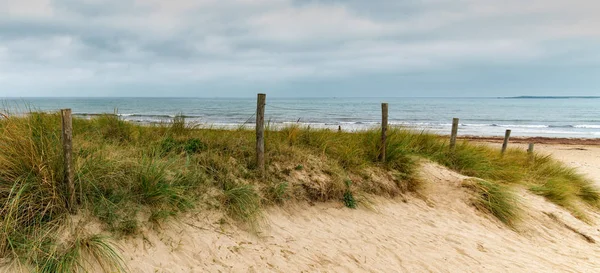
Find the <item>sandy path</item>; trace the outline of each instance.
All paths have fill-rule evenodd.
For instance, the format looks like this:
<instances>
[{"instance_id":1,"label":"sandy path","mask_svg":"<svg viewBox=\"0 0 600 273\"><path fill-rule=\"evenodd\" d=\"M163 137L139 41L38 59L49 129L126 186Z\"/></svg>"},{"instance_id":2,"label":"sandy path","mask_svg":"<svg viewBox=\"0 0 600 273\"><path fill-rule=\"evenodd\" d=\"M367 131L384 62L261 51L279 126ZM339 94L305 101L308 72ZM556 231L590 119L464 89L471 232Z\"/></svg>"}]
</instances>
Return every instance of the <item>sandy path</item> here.
<instances>
[{"instance_id":1,"label":"sandy path","mask_svg":"<svg viewBox=\"0 0 600 273\"><path fill-rule=\"evenodd\" d=\"M374 198L376 211L367 209L349 210L336 203L310 205L300 204L293 207L269 209L266 215L268 225L257 237L235 227L216 224L218 217L201 218L191 215L159 233L151 232L144 238L133 239L123 243L126 259L132 272L484 272L596 272L600 267L600 245L587 242L577 231L600 242L600 228L582 223L563 210L523 190L519 191L525 212L524 223L515 230L508 229L496 220L470 206L470 196L460 185L463 177L433 164L425 164L422 175L427 182L426 193L427 201L411 196L406 197L406 202ZM574 159L570 164L585 164L577 150L550 149L546 151L561 154L563 160ZM600 217L594 213L595 222L600 222Z\"/></svg>"}]
</instances>

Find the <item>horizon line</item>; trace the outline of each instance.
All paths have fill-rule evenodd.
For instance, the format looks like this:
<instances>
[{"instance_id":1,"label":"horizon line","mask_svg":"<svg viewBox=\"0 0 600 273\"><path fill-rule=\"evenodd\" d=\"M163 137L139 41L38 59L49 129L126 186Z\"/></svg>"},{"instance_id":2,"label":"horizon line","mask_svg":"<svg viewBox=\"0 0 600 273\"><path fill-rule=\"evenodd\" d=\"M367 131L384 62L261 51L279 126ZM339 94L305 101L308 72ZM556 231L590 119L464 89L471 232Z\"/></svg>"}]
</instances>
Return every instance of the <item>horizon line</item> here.
<instances>
[{"instance_id":1,"label":"horizon line","mask_svg":"<svg viewBox=\"0 0 600 273\"><path fill-rule=\"evenodd\" d=\"M305 97L283 96L278 96L270 96L271 98L286 99L331 99L340 98L361 99L384 98L432 98L455 99L478 98L494 98L498 99L515 98L600 98L600 96L591 96L587 95L577 96L553 96L539 95L533 96L529 95L509 96L428 96L349 96L314 96L316 97L309 96ZM141 98L154 99L187 99L191 98L198 99L242 99L253 98L256 96L24 96L18 97L14 96L0 97L0 99L137 99Z\"/></svg>"}]
</instances>

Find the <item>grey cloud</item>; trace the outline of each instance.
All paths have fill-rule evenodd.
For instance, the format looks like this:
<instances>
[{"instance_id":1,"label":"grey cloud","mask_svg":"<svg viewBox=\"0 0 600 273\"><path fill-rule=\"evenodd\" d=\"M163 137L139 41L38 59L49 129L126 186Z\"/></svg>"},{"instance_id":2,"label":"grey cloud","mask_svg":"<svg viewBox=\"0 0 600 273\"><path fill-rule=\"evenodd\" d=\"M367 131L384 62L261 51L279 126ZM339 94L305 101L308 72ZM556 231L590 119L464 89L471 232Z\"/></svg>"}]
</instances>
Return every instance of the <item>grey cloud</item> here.
<instances>
[{"instance_id":1,"label":"grey cloud","mask_svg":"<svg viewBox=\"0 0 600 273\"><path fill-rule=\"evenodd\" d=\"M68 26L58 20L54 21L50 21L43 19L31 20L20 18L15 19L1 18L0 21L0 38L4 41L11 39L16 39L24 37L50 37L56 35L62 35L74 32L74 28Z\"/></svg>"},{"instance_id":2,"label":"grey cloud","mask_svg":"<svg viewBox=\"0 0 600 273\"><path fill-rule=\"evenodd\" d=\"M141 86L176 86L184 96L193 88L205 90L202 86L219 87L230 94L240 94L239 88L270 88L291 94L306 88L325 90L329 87L338 94L368 86L377 94L411 94L398 91L422 88L439 95L446 89L467 89L507 85L503 82L515 78L510 88L532 89L535 84L549 88L553 86L571 86L595 92L590 73L573 74L579 69L588 69L600 62L596 48L600 43L600 23L592 10L596 3L580 0L570 6L559 0L522 2L514 0L498 1L492 0L350 1L298 1L276 0L244 1L193 1L189 0L151 1L116 0L98 1L53 0L51 9L37 14L7 14L6 10L0 10L0 86L9 86L10 90L0 88L0 95L13 95L21 90L37 90L43 94L61 94L58 90L72 90L74 86L97 90L101 88L127 90L116 94L130 95L143 94ZM538 71L544 71L548 75L567 74L560 79L544 79ZM518 71L506 74L505 70Z\"/></svg>"},{"instance_id":3,"label":"grey cloud","mask_svg":"<svg viewBox=\"0 0 600 273\"><path fill-rule=\"evenodd\" d=\"M53 6L58 11L66 15L70 14L72 15L83 16L88 18L119 15L119 14L124 15L132 13L140 13L135 8L135 1L131 0L96 0L92 1L70 0L52 0Z\"/></svg>"}]
</instances>

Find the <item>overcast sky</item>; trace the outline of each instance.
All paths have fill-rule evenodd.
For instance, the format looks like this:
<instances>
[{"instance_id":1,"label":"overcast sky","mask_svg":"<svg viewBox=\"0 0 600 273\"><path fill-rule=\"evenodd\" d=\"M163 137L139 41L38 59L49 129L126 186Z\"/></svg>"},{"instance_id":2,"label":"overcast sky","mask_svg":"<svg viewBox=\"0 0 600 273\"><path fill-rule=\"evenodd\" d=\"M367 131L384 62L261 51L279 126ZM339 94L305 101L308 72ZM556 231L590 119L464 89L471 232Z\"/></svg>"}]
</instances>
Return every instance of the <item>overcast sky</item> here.
<instances>
[{"instance_id":1,"label":"overcast sky","mask_svg":"<svg viewBox=\"0 0 600 273\"><path fill-rule=\"evenodd\" d=\"M600 1L596 0L351 0L295 1L277 0L0 0L0 97L5 96L253 96L259 91L274 96L501 96L524 95L600 95Z\"/></svg>"}]
</instances>

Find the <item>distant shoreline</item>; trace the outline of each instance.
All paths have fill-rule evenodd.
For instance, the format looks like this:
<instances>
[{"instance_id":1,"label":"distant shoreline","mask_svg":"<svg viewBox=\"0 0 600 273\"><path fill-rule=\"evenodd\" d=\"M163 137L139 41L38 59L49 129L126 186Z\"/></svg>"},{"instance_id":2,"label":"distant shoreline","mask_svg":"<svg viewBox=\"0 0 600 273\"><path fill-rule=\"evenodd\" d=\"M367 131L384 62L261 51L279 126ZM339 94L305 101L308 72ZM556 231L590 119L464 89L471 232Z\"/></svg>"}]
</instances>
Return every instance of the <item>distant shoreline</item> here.
<instances>
[{"instance_id":1,"label":"distant shoreline","mask_svg":"<svg viewBox=\"0 0 600 273\"><path fill-rule=\"evenodd\" d=\"M600 99L600 96L516 96L512 97L499 97L497 98L504 99Z\"/></svg>"}]
</instances>

